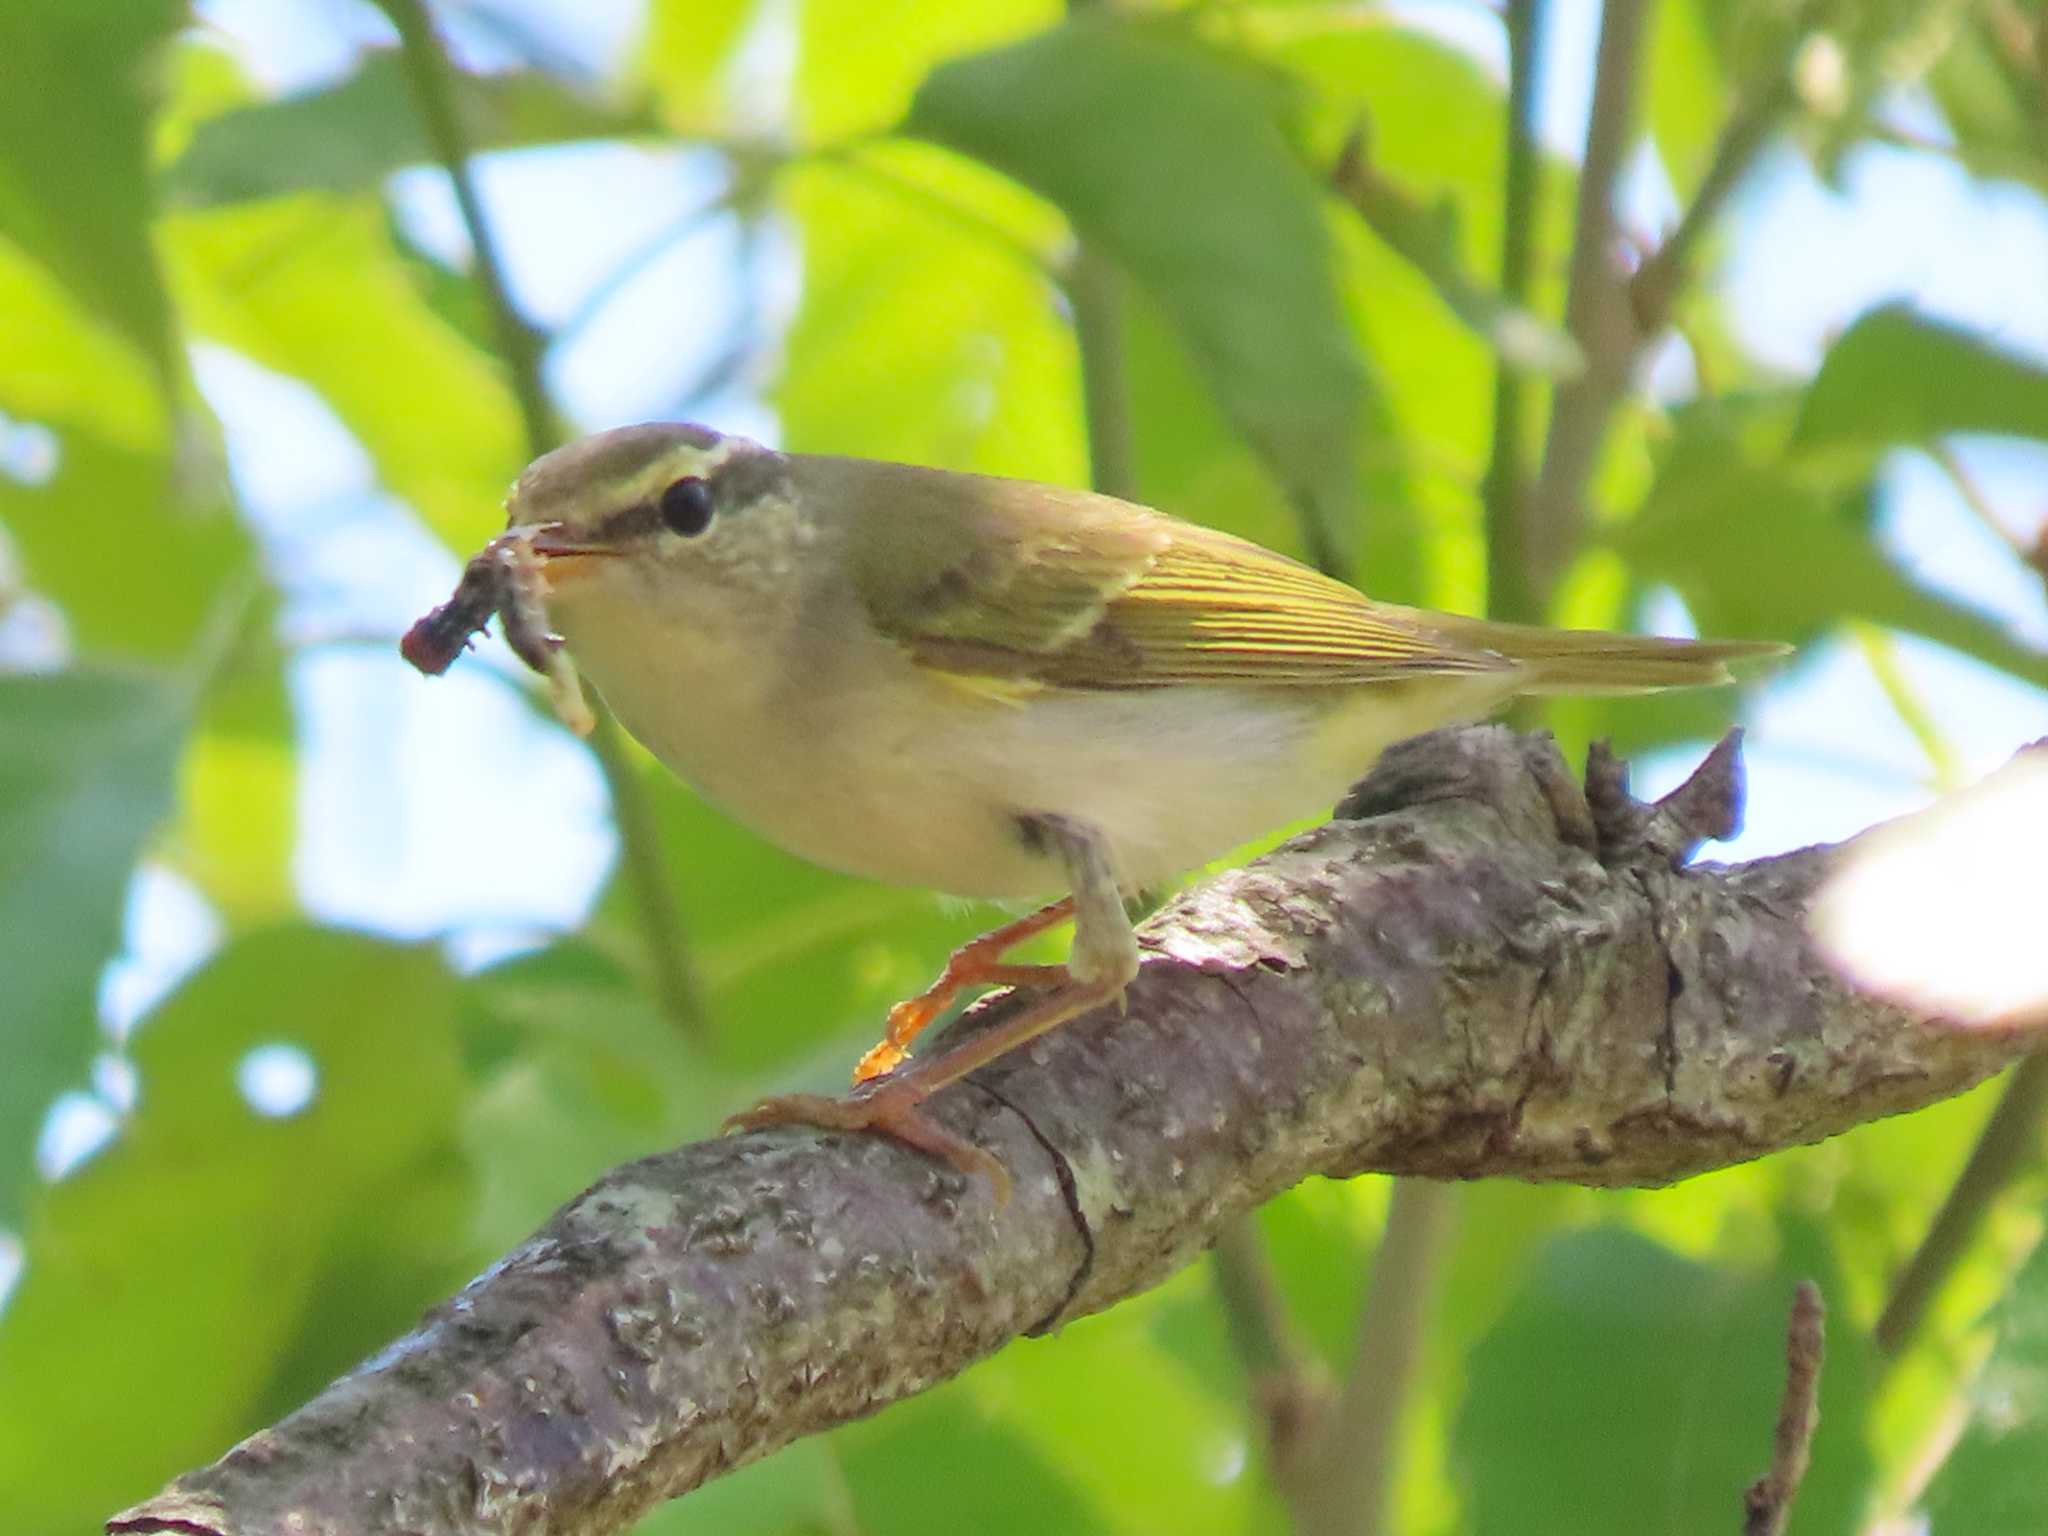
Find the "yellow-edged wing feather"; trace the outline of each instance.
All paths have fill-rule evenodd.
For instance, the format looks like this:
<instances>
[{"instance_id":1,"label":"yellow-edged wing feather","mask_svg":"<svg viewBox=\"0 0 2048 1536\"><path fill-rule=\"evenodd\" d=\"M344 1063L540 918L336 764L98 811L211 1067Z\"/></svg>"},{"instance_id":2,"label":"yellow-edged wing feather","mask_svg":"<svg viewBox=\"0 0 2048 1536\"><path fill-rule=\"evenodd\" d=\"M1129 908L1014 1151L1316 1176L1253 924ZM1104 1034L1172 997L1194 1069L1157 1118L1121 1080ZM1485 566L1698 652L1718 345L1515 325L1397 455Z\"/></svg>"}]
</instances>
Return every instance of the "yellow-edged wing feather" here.
<instances>
[{"instance_id":1,"label":"yellow-edged wing feather","mask_svg":"<svg viewBox=\"0 0 2048 1536\"><path fill-rule=\"evenodd\" d=\"M925 666L989 697L1014 698L1040 687L1104 690L1203 684L1288 687L1337 687L1428 675L1516 672L1523 691L1622 692L1729 681L1728 662L1782 653L1783 647L1755 642L1704 642L1500 624L1380 603L1289 558L1243 540L1108 497L1036 484L852 459L798 459L802 493L832 507L846 534L853 583L874 625Z\"/></svg>"},{"instance_id":2,"label":"yellow-edged wing feather","mask_svg":"<svg viewBox=\"0 0 2048 1536\"><path fill-rule=\"evenodd\" d=\"M1205 683L1328 686L1429 673L1495 671L1513 666L1505 657L1454 641L1421 614L1372 602L1353 589L1260 546L1108 497L1023 482L849 459L798 461L802 493L828 503L844 521L853 581L875 626L928 667L954 676L1027 688L1126 689Z\"/></svg>"}]
</instances>

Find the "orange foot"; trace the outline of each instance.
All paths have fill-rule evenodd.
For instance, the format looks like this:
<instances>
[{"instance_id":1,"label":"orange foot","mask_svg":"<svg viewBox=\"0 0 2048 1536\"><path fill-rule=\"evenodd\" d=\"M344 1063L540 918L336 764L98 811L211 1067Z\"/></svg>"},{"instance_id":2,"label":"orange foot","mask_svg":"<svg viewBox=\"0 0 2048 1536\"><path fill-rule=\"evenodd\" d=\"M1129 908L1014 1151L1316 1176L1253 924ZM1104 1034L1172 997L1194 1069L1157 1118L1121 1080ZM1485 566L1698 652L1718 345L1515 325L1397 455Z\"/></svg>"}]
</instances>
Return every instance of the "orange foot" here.
<instances>
[{"instance_id":1,"label":"orange foot","mask_svg":"<svg viewBox=\"0 0 2048 1536\"><path fill-rule=\"evenodd\" d=\"M884 1038L865 1054L855 1068L853 1080L857 1086L894 1070L906 1059L909 1046L966 989L979 986L1061 986L1070 980L1066 967L1058 965L1006 965L999 962L1003 953L1017 944L1073 916L1074 903L1071 897L1051 903L962 946L953 954L939 978L920 995L895 1005L889 1013Z\"/></svg>"},{"instance_id":2,"label":"orange foot","mask_svg":"<svg viewBox=\"0 0 2048 1536\"><path fill-rule=\"evenodd\" d=\"M1005 1165L991 1153L942 1127L916 1107L922 1096L907 1098L883 1088L841 1098L801 1093L769 1097L723 1122L727 1132L785 1125L803 1125L829 1129L878 1132L943 1161L966 1175L988 1178L999 1209L1008 1202L1012 1183Z\"/></svg>"}]
</instances>

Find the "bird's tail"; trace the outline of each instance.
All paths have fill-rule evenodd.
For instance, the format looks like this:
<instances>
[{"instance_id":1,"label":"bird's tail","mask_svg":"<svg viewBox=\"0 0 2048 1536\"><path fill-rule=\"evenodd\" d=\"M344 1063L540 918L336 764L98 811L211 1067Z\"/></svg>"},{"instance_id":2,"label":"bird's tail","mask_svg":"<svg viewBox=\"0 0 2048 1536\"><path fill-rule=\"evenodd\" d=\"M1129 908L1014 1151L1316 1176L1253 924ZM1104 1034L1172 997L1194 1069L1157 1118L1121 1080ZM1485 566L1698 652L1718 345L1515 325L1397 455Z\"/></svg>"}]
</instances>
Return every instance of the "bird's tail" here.
<instances>
[{"instance_id":1,"label":"bird's tail","mask_svg":"<svg viewBox=\"0 0 2048 1536\"><path fill-rule=\"evenodd\" d=\"M1458 635L1461 641L1483 647L1524 665L1529 672L1524 691L1536 694L1628 694L1668 688L1724 685L1737 680L1733 667L1783 656L1791 648L1777 642L1690 640L1596 631L1552 630L1534 626L1474 622L1470 632Z\"/></svg>"}]
</instances>

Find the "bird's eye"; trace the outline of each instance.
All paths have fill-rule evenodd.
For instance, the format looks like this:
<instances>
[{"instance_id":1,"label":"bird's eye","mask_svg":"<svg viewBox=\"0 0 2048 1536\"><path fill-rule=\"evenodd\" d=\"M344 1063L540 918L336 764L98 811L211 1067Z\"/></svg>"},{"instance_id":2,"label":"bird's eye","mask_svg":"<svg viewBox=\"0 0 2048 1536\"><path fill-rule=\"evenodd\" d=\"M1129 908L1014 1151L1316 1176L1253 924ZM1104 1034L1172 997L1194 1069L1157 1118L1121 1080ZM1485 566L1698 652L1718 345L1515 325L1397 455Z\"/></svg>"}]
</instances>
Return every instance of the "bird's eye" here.
<instances>
[{"instance_id":1,"label":"bird's eye","mask_svg":"<svg viewBox=\"0 0 2048 1536\"><path fill-rule=\"evenodd\" d=\"M660 496L659 509L663 524L673 532L686 537L694 537L704 532L710 525L715 511L711 488L703 478L690 476L677 479L667 486Z\"/></svg>"}]
</instances>

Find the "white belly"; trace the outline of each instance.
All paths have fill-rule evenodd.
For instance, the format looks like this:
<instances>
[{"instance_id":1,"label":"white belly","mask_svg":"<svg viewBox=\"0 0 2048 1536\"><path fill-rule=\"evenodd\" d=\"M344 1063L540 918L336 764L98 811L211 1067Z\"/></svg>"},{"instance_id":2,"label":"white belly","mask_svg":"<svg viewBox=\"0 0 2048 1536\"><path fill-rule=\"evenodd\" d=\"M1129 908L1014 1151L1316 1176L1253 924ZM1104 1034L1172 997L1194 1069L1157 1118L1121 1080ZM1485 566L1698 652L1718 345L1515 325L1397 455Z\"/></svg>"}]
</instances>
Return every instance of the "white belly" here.
<instances>
[{"instance_id":1,"label":"white belly","mask_svg":"<svg viewBox=\"0 0 2048 1536\"><path fill-rule=\"evenodd\" d=\"M761 635L726 650L703 636L652 635L612 621L579 635L572 603L556 610L576 657L629 731L713 802L776 844L817 863L877 880L995 899L1058 894L1065 874L1020 828L1020 818L1052 812L1101 828L1116 852L1120 878L1132 889L1166 880L1288 820L1326 809L1392 740L1489 710L1511 690L1500 674L1428 680L1443 692L1369 688L1346 694L1184 687L1115 693L1043 692L1009 700L979 696L918 667L886 643L823 663L797 688L777 686L761 655Z\"/></svg>"}]
</instances>

